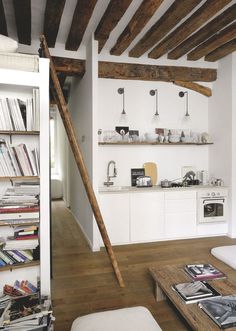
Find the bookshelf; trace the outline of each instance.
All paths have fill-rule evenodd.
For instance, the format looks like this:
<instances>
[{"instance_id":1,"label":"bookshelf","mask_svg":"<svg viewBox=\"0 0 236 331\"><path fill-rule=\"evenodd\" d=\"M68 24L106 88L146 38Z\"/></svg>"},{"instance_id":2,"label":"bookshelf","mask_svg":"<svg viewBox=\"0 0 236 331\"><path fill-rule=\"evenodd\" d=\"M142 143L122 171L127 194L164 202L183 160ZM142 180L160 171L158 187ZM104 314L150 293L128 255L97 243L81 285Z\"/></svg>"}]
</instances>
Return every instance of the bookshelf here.
<instances>
[{"instance_id":1,"label":"bookshelf","mask_svg":"<svg viewBox=\"0 0 236 331\"><path fill-rule=\"evenodd\" d=\"M39 183L40 208L37 214L39 218L39 222L33 219L24 219L25 213L20 213L22 217L9 224L0 224L0 232L0 237L7 238L14 233L15 228L21 226L38 226L40 229L39 233L40 253L40 261L35 260L25 263L17 263L0 267L0 293L6 283L12 285L16 279L23 280L28 280L35 285L40 278L40 288L41 294L50 296L51 289L50 286L50 208L49 185L50 180L49 173L49 67L49 61L46 59L38 59L38 71L33 72L14 69L8 69L0 68L0 99L5 101L0 103L0 108L5 104L8 99L14 100L14 106L17 100L23 100L27 103L31 99L35 103L34 107L36 112L27 117L30 118L37 117L35 125L30 126L31 120L22 127L22 121L19 120L20 112L16 113L10 110L8 115L4 109L5 118L1 117L0 136L1 142L7 141L7 147L16 147L26 145L32 158L31 152L37 148L39 157L35 157L38 163L37 173L31 163L33 159L23 162L30 162L26 164L29 172L14 173L15 169L9 169L9 159L4 167L9 170L9 174L3 171L0 158L0 196L3 197L7 189L15 187L16 183ZM18 118L13 119L13 125L9 127L9 117L14 115ZM31 111L29 107L25 106L26 116ZM0 223L1 223L1 216L5 214L0 212ZM24 161L27 154L22 157ZM1 201L0 210L3 207Z\"/></svg>"}]
</instances>

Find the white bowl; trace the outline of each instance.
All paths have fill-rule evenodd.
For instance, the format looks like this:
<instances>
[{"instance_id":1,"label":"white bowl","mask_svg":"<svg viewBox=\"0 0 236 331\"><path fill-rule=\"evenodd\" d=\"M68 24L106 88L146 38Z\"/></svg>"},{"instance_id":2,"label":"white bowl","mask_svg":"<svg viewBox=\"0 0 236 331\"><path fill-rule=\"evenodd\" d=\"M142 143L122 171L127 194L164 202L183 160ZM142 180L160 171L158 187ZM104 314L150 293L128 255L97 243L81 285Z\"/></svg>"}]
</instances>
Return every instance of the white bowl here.
<instances>
[{"instance_id":1,"label":"white bowl","mask_svg":"<svg viewBox=\"0 0 236 331\"><path fill-rule=\"evenodd\" d=\"M176 143L180 141L180 136L178 135L170 135L169 138L169 142Z\"/></svg>"}]
</instances>

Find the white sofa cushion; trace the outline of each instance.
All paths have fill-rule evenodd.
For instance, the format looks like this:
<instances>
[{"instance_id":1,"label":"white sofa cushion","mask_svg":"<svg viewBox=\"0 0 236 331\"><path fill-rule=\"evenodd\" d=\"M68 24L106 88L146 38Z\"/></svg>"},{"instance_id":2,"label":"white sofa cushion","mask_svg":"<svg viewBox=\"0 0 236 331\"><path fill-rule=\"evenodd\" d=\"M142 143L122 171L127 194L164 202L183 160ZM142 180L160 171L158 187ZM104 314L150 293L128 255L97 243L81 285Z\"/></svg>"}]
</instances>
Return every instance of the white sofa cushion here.
<instances>
[{"instance_id":1,"label":"white sofa cushion","mask_svg":"<svg viewBox=\"0 0 236 331\"><path fill-rule=\"evenodd\" d=\"M72 324L71 331L161 331L161 329L147 308L139 306L139 307L124 308L110 311L106 311L102 312L94 313L77 318Z\"/></svg>"},{"instance_id":2,"label":"white sofa cushion","mask_svg":"<svg viewBox=\"0 0 236 331\"><path fill-rule=\"evenodd\" d=\"M234 269L236 269L236 245L233 245L229 246L224 246L216 247L211 250L212 255L213 255L220 260Z\"/></svg>"},{"instance_id":3,"label":"white sofa cushion","mask_svg":"<svg viewBox=\"0 0 236 331\"><path fill-rule=\"evenodd\" d=\"M1 35L0 33L0 52L8 52L6 53L16 52L18 48L18 42L4 35Z\"/></svg>"}]
</instances>

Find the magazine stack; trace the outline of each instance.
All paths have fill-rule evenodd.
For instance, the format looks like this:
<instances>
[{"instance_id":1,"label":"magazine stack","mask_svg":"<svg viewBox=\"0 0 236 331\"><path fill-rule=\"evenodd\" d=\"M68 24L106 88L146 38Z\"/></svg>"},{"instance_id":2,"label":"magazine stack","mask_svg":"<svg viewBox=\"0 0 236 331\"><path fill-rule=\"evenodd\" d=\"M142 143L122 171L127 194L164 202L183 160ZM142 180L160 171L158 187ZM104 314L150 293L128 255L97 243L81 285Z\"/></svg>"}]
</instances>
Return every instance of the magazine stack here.
<instances>
[{"instance_id":1,"label":"magazine stack","mask_svg":"<svg viewBox=\"0 0 236 331\"><path fill-rule=\"evenodd\" d=\"M224 296L217 298L213 298L209 300L199 303L199 307L221 328L223 329L236 326L236 295L227 295L229 296Z\"/></svg>"},{"instance_id":2,"label":"magazine stack","mask_svg":"<svg viewBox=\"0 0 236 331\"><path fill-rule=\"evenodd\" d=\"M188 264L186 265L185 266L185 270L188 274L194 280L199 280L203 281L207 280L218 279L226 278L226 275L222 272L210 264Z\"/></svg>"},{"instance_id":3,"label":"magazine stack","mask_svg":"<svg viewBox=\"0 0 236 331\"><path fill-rule=\"evenodd\" d=\"M195 282L190 282L177 284L173 285L173 288L181 298L186 304L193 303L203 300L210 299L208 298L216 297L220 296L220 293L219 293L209 284L205 282L199 281L193 281Z\"/></svg>"},{"instance_id":4,"label":"magazine stack","mask_svg":"<svg viewBox=\"0 0 236 331\"><path fill-rule=\"evenodd\" d=\"M50 300L46 297L40 297L39 293L35 293L30 295L25 295L18 297L12 298L6 295L0 298L0 329L7 331L11 331L15 330L20 331L43 330L43 328L47 328L49 331L53 319L52 314L52 309Z\"/></svg>"}]
</instances>

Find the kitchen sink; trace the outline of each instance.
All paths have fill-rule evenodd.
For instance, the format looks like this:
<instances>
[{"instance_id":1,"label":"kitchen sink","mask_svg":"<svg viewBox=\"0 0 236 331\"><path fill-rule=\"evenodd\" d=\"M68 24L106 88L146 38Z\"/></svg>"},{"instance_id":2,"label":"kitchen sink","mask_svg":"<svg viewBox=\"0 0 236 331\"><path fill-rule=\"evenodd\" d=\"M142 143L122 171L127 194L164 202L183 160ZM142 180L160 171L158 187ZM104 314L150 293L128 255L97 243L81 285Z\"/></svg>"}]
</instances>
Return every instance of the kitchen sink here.
<instances>
[{"instance_id":1,"label":"kitchen sink","mask_svg":"<svg viewBox=\"0 0 236 331\"><path fill-rule=\"evenodd\" d=\"M125 191L129 190L129 187L127 186L112 186L106 187L108 186L102 186L104 187L100 187L99 190L100 191L106 192L113 191Z\"/></svg>"}]
</instances>

